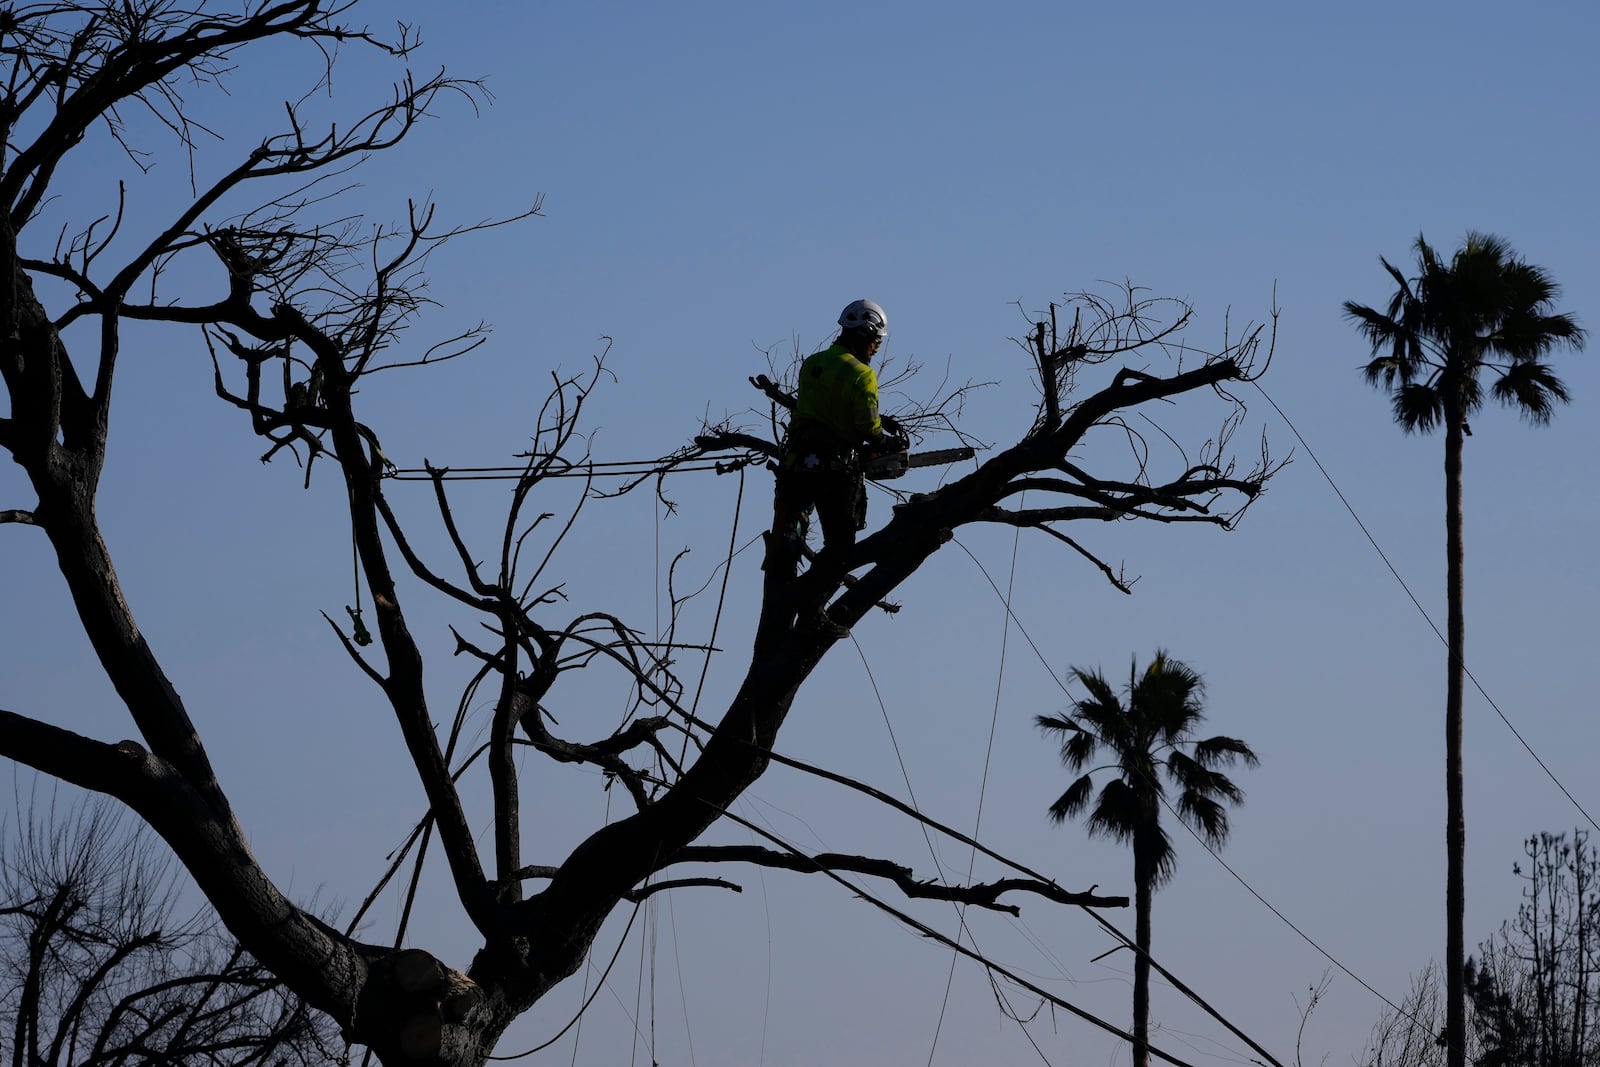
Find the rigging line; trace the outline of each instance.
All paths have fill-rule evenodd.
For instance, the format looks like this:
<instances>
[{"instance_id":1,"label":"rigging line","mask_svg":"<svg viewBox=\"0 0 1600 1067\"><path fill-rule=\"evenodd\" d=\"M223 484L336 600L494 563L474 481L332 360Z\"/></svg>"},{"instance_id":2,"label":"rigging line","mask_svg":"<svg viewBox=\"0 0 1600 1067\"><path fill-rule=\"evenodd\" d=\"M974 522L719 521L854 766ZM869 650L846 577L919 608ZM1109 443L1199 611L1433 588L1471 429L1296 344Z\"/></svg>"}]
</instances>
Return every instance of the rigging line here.
<instances>
[{"instance_id":1,"label":"rigging line","mask_svg":"<svg viewBox=\"0 0 1600 1067\"><path fill-rule=\"evenodd\" d=\"M760 1064L764 1066L770 1016L773 964L772 941L772 926L770 912L770 904L763 871L758 867L757 872L762 891L763 910L766 929L766 965L760 1051Z\"/></svg>"},{"instance_id":2,"label":"rigging line","mask_svg":"<svg viewBox=\"0 0 1600 1067\"><path fill-rule=\"evenodd\" d=\"M581 1045L582 1021L583 1010L580 1009L577 1027L574 1037L574 1042L571 1063L571 1067L576 1067L578 1053ZM582 998L586 1001L589 996L589 989L588 982L593 970L593 963L589 953L585 955L585 963L584 985ZM609 789L605 791L605 804L603 820L603 825L609 825L612 795Z\"/></svg>"},{"instance_id":3,"label":"rigging line","mask_svg":"<svg viewBox=\"0 0 1600 1067\"><path fill-rule=\"evenodd\" d=\"M848 777L782 754L774 750L764 750L770 759L782 764L837 783L869 796L960 842L976 848L1004 865L1044 882L1054 884L1054 880L993 850L958 830L922 814L917 808L872 787ZM1008 606L1008 613L1039 659L1041 664L1063 692L1070 697L1065 685L1055 673L1022 622ZM1127 945L1132 946L1132 941L1085 905L1083 909L1112 931ZM971 557L999 596L1003 596L985 568L959 540L955 542ZM1232 1029L1232 1025L1192 993L1188 994L1208 1012ZM1176 984L1177 980L1151 956L1151 965ZM699 725L708 729L713 728L680 709L679 713L685 715L692 725ZM756 542L759 538L753 538L740 550L740 554ZM934 859L937 867L938 862L936 853ZM1328 954L1317 946L1324 955Z\"/></svg>"},{"instance_id":4,"label":"rigging line","mask_svg":"<svg viewBox=\"0 0 1600 1067\"><path fill-rule=\"evenodd\" d=\"M1072 1014L1129 1043L1134 1039L1131 1034L1029 981L1019 974L942 934L826 867L818 866L816 870L842 886L854 895L896 919L924 937L950 947L976 961L987 969L1002 975L1019 986ZM776 835L768 832L725 808L716 808L722 815L770 841L785 851L803 859L813 858ZM1147 1045L1149 1053L1178 1067L1196 1067L1152 1045Z\"/></svg>"},{"instance_id":5,"label":"rigging line","mask_svg":"<svg viewBox=\"0 0 1600 1067\"><path fill-rule=\"evenodd\" d=\"M1003 602L1006 612L1004 619L991 721L972 836L978 839L981 829L981 821L1000 707L1011 618L1010 605L1013 593L1021 530L1020 526L1014 530L1014 539L1006 594ZM932 1066L953 983L954 974L959 956L952 952L946 984L928 1059L928 1067ZM974 873L977 850L973 847L969 852L969 864L966 880L970 884ZM958 941L961 931L966 930L964 904L958 908ZM1025 490L1020 501L1025 502L1026 494Z\"/></svg>"},{"instance_id":6,"label":"rigging line","mask_svg":"<svg viewBox=\"0 0 1600 1067\"><path fill-rule=\"evenodd\" d=\"M650 920L652 932L650 947L650 1056L653 1067L657 1061L657 1040L656 1036L657 1020L657 965L659 941L659 920L660 900L652 901Z\"/></svg>"},{"instance_id":7,"label":"rigging line","mask_svg":"<svg viewBox=\"0 0 1600 1067\"><path fill-rule=\"evenodd\" d=\"M860 658L883 717L911 802L911 809L921 815L904 759L887 712L886 703L883 698L862 647L852 633L851 638ZM926 821L919 819L919 825L941 880L945 877L937 852L928 833L928 825Z\"/></svg>"},{"instance_id":8,"label":"rigging line","mask_svg":"<svg viewBox=\"0 0 1600 1067\"><path fill-rule=\"evenodd\" d=\"M645 926L641 938L641 954L640 989L649 988L648 1000L649 1018L648 1035L638 1035L646 1038L650 1067L656 1067L656 967L658 936L659 898L652 897L646 904ZM643 1012L636 996L636 1016L643 1018ZM645 959L648 951L648 982L646 978ZM633 1045L633 1053L637 1052L639 1043L636 1039Z\"/></svg>"},{"instance_id":9,"label":"rigging line","mask_svg":"<svg viewBox=\"0 0 1600 1067\"><path fill-rule=\"evenodd\" d=\"M508 1061L526 1058L549 1047L562 1037L575 1025L579 1023L602 988L606 988L606 980L619 957L643 902L635 901L632 912L615 951L594 988L588 995L572 1019L550 1039L524 1052L506 1056L489 1055L485 1059L493 1061ZM637 1036L637 1023L635 1029Z\"/></svg>"},{"instance_id":10,"label":"rigging line","mask_svg":"<svg viewBox=\"0 0 1600 1067\"><path fill-rule=\"evenodd\" d=\"M630 1067L636 1067L639 1038L643 1036L640 1032L637 1020L642 1016L641 1006L644 983L646 946L649 941L650 912L646 906L645 921L641 933L639 972L636 988L636 998L633 1012L634 1026L634 1035L630 1045ZM645 883L648 887L648 877Z\"/></svg>"},{"instance_id":11,"label":"rigging line","mask_svg":"<svg viewBox=\"0 0 1600 1067\"><path fill-rule=\"evenodd\" d=\"M1208 848L1215 859L1281 920L1323 956L1395 1010L1400 1011L1394 1004L1314 941L1261 896L1214 851ZM1022 622L1016 615L983 564L957 537L952 540L969 556L1006 606L1007 615L1017 626L1047 672L1068 699L1073 699L1067 687L1050 665ZM1143 953L1152 965L1181 992L1243 1040L1275 1063L1274 1059L1218 1012L1147 953ZM1128 936L1102 915L1089 907L1080 905L1081 909L1131 950L1139 954L1138 946ZM1185 827L1193 835L1193 830L1184 822Z\"/></svg>"},{"instance_id":12,"label":"rigging line","mask_svg":"<svg viewBox=\"0 0 1600 1067\"><path fill-rule=\"evenodd\" d=\"M960 843L969 845L1007 867L1042 882L1055 884L1055 880L990 848L979 841L952 827L924 814L912 804L908 804L865 783L772 750L762 750L775 762L844 786L894 809ZM938 867L937 854L933 857Z\"/></svg>"},{"instance_id":13,"label":"rigging line","mask_svg":"<svg viewBox=\"0 0 1600 1067\"><path fill-rule=\"evenodd\" d=\"M669 925L672 933L674 961L684 1016L685 1033L690 1059L691 1067L697 1067L697 1060L695 1054L686 995L686 989L681 966L681 952L675 917L675 907L672 896L668 895L666 904L669 915Z\"/></svg>"},{"instance_id":14,"label":"rigging line","mask_svg":"<svg viewBox=\"0 0 1600 1067\"><path fill-rule=\"evenodd\" d=\"M663 638L661 623L661 588L662 584L661 561L661 506L660 495L656 494L653 498L653 618L654 637L658 644ZM660 669L663 665L661 657L654 657L653 670ZM644 694L642 686L638 690L642 700ZM671 680L665 677L662 682L666 683ZM674 637L676 617L674 617Z\"/></svg>"},{"instance_id":15,"label":"rigging line","mask_svg":"<svg viewBox=\"0 0 1600 1067\"><path fill-rule=\"evenodd\" d=\"M588 458L581 460L561 460L559 456L547 453L541 456L525 454L523 458L563 463L561 470L596 468L658 468L681 469L685 467L703 466L716 462L719 455L727 461L734 461L756 454L759 450L724 449L698 455L675 464L670 457L655 457L635 460L607 461ZM477 465L473 466L439 465L432 466L432 472L446 473L455 472L485 473L528 472L528 463L514 465ZM402 473L431 474L429 467L397 467L392 469Z\"/></svg>"},{"instance_id":16,"label":"rigging line","mask_svg":"<svg viewBox=\"0 0 1600 1067\"><path fill-rule=\"evenodd\" d=\"M1421 1021L1415 1016L1401 1008L1330 954L1257 891L1177 813L1165 796L1158 794L1163 805L1233 878L1263 905L1332 964L1390 1007L1394 1011L1411 1019L1416 1025L1422 1025Z\"/></svg>"},{"instance_id":17,"label":"rigging line","mask_svg":"<svg viewBox=\"0 0 1600 1067\"><path fill-rule=\"evenodd\" d=\"M1294 424L1273 399L1257 382L1251 382L1283 420L1300 443L1397 582L1440 641L1449 647L1449 642L1389 559L1377 541ZM1596 830L1600 830L1600 825L1566 787L1533 748L1485 689L1465 663L1459 663L1460 668L1521 745L1573 806Z\"/></svg>"},{"instance_id":18,"label":"rigging line","mask_svg":"<svg viewBox=\"0 0 1600 1067\"><path fill-rule=\"evenodd\" d=\"M653 474L692 473L710 471L726 472L735 467L742 469L749 464L737 458L727 460L705 461L665 466L656 461L632 461L613 463L584 463L561 469L540 471L536 479L575 477L636 477ZM431 481L437 478L449 481L521 480L530 477L526 467L438 467L430 471L426 468L397 468L385 474L385 479L395 481Z\"/></svg>"},{"instance_id":19,"label":"rigging line","mask_svg":"<svg viewBox=\"0 0 1600 1067\"><path fill-rule=\"evenodd\" d=\"M917 809L914 790L889 717L886 704L860 644L852 634L851 639L856 648L869 682L880 708L912 802L912 809L917 818L920 830L929 849L935 868L941 879L947 879L936 849L928 832L928 826L932 821L923 817ZM1022 1026L1020 1018L1003 993L994 982L991 974L990 981L997 999L1008 1013ZM964 907L953 902L958 919L958 939L963 930L977 948L976 938L964 922ZM1046 1064L1051 1063L1023 1025L1024 1034ZM940 1021L941 1025L948 998L949 987L947 983L946 1004L941 1006ZM979 847L974 837L972 844L975 850ZM954 970L954 958L953 956L951 973L952 981ZM937 1046L937 1029L933 1047ZM930 1049L930 1062L933 1054Z\"/></svg>"},{"instance_id":20,"label":"rigging line","mask_svg":"<svg viewBox=\"0 0 1600 1067\"><path fill-rule=\"evenodd\" d=\"M547 473L540 480L547 478L583 478L596 479L610 477L649 477L658 473L656 467L630 471ZM452 482L520 481L523 475L504 474L460 475L446 475L440 480ZM387 476L386 480L401 483L420 483L433 481L431 476L394 475ZM692 468L676 468L672 471L659 473L697 472L714 470L713 466Z\"/></svg>"},{"instance_id":21,"label":"rigging line","mask_svg":"<svg viewBox=\"0 0 1600 1067\"><path fill-rule=\"evenodd\" d=\"M739 472L739 480L727 558L723 565L723 575L710 635L700 675L690 709L690 716L696 716L718 634L734 558L738 554L736 548L745 484L745 473L742 467ZM678 764L682 766L686 758L690 735L685 731Z\"/></svg>"},{"instance_id":22,"label":"rigging line","mask_svg":"<svg viewBox=\"0 0 1600 1067\"><path fill-rule=\"evenodd\" d=\"M755 870L760 884L766 935L766 957L765 988L758 1064L764 1067L768 1028L770 1019L773 961L772 944L772 925L769 899L766 886L763 867L756 865ZM741 805L748 805L748 800L755 798L742 795L734 801ZM747 830L752 846L757 842L754 834Z\"/></svg>"},{"instance_id":23,"label":"rigging line","mask_svg":"<svg viewBox=\"0 0 1600 1067\"><path fill-rule=\"evenodd\" d=\"M992 849L958 830L921 813L915 807L862 782L771 750L762 749L773 761L857 791L918 821L963 844L967 844L1007 867L1042 882L1057 884L1054 879ZM1145 954L1153 967L1176 988L1246 1043L1258 1048L1255 1043L1152 956ZM1078 905L1122 944L1137 953L1137 946L1127 935L1087 905ZM1068 981L1074 981L1057 962L1057 968ZM1262 1049L1261 1054L1274 1064L1278 1061ZM1017 620L1018 630L1026 635L1026 628ZM1054 962L1048 953L1041 950L1041 956ZM937 854L933 857L938 867ZM1318 951L1328 954L1318 946Z\"/></svg>"},{"instance_id":24,"label":"rigging line","mask_svg":"<svg viewBox=\"0 0 1600 1067\"><path fill-rule=\"evenodd\" d=\"M1042 882L1056 884L1055 880L984 845L980 841L923 814L915 808L864 783L767 749L773 761L837 783L877 800L961 843L967 844L1007 867ZM1152 967L1179 991L1273 1064L1279 1062L1152 956L1146 953ZM1137 953L1138 947L1126 934L1088 905L1079 906L1124 946ZM1040 948L1040 956L1053 964L1067 981L1074 981L1048 951ZM1026 630L1018 620L1018 629L1026 635ZM934 860L937 868L939 859L935 853Z\"/></svg>"},{"instance_id":25,"label":"rigging line","mask_svg":"<svg viewBox=\"0 0 1600 1067\"><path fill-rule=\"evenodd\" d=\"M645 954L648 946L649 964L649 1056L652 1067L656 1061L655 1027L656 1015L656 993L655 970L658 933L658 899L652 897L647 904L645 922L641 937L639 982L636 991L635 1018L641 1015L640 998L645 982ZM653 625L656 642L662 641L661 608L662 576L661 569L661 496L657 492L653 497ZM630 1048L630 1067L634 1062L640 1044L636 1038ZM677 611L674 603L672 633L676 633ZM650 877L646 876L645 887L649 885ZM658 660L658 667L665 668Z\"/></svg>"},{"instance_id":26,"label":"rigging line","mask_svg":"<svg viewBox=\"0 0 1600 1067\"><path fill-rule=\"evenodd\" d=\"M653 621L656 641L660 641L662 637L661 624L661 533L660 496L653 497L653 568L654 572L653 591Z\"/></svg>"},{"instance_id":27,"label":"rigging line","mask_svg":"<svg viewBox=\"0 0 1600 1067\"><path fill-rule=\"evenodd\" d=\"M1014 623L1052 680L1062 692L1070 697L1066 684L1058 675L1011 607L1008 599L1001 591L981 562L959 538L952 538L952 543L956 544L975 564L1005 606L1006 614L1009 620Z\"/></svg>"}]
</instances>

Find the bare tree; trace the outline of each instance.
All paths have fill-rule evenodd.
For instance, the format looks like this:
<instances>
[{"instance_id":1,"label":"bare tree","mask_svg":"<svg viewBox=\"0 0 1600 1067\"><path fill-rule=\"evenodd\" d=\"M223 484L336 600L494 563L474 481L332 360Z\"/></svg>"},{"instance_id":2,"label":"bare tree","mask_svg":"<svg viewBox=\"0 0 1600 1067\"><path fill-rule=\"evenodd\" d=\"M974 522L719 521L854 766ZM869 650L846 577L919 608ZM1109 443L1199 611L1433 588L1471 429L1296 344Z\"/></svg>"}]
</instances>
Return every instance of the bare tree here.
<instances>
[{"instance_id":1,"label":"bare tree","mask_svg":"<svg viewBox=\"0 0 1600 1067\"><path fill-rule=\"evenodd\" d=\"M1579 1067L1600 1058L1600 925L1600 865L1584 831L1576 830L1570 842L1565 834L1539 833L1524 841L1525 863L1514 864L1513 871L1524 881L1523 900L1514 919L1503 924L1498 934L1479 946L1479 960L1468 960L1465 981L1476 1035L1484 1052L1474 1061L1481 1067Z\"/></svg>"},{"instance_id":2,"label":"bare tree","mask_svg":"<svg viewBox=\"0 0 1600 1067\"><path fill-rule=\"evenodd\" d=\"M443 227L430 206L413 206L399 227L374 227L331 212L323 182L402 139L447 96L478 100L474 82L404 73L381 103L353 120L318 122L302 96L288 103L286 131L266 137L216 173L193 161L194 186L167 218L126 210L120 188L107 206L53 205L81 212L67 229L37 227L58 164L93 134L144 158L128 116L145 112L196 161L213 149L186 96L231 74L247 47L270 40L320 49L330 65L341 48L380 48L404 65L414 42L406 28L391 42L343 23L355 2L243 2L226 14L161 0L12 5L0 21L10 71L0 95L7 144L0 190L0 366L9 397L0 443L27 475L38 501L0 514L47 537L88 639L141 738L108 744L11 709L0 710L0 755L125 802L169 845L247 952L387 1064L482 1064L508 1024L581 966L602 923L621 902L676 888L732 884L701 872L661 877L669 868L730 862L885 877L905 894L1014 910L1016 893L1061 903L1127 903L1066 890L1032 873L981 885L931 885L900 864L865 856L801 855L784 845L723 850L695 843L778 755L771 751L793 700L834 640L789 628L784 583L770 572L746 674L721 715L703 719L685 706L672 661L699 645L674 633L655 641L598 606L567 611L551 558L580 516L560 522L528 505L552 478L594 469L578 428L597 375L556 380L513 490L503 531L490 552L474 551L453 520L446 470L428 470L450 551L445 562L424 557L386 497L387 458L376 430L356 416L357 385L378 372L457 357L485 340L482 328L419 346L408 331L426 304L425 260L443 242L498 222ZM191 716L124 598L94 511L124 322L186 325L209 350L217 395L247 416L269 457L289 453L342 479L361 580L373 612L337 636L390 710L428 803L412 854L437 841L461 905L483 942L463 972L420 950L369 943L295 905L254 858ZM1243 470L1230 457L1244 408L1225 388L1265 369L1272 333L1261 325L1204 350L1187 343L1191 309L1132 288L1071 299L1029 326L1041 397L1017 441L936 492L906 498L847 560L853 576L828 613L850 625L889 596L964 525L995 522L1037 530L1085 557L1122 590L1129 579L1063 527L1133 518L1230 527L1276 469L1266 454ZM524 857L518 753L527 747L560 763L597 767L629 793L634 812L591 833L565 857ZM436 729L407 601L426 592L480 618L490 638L457 645L474 669L450 727ZM563 677L603 667L622 672L636 692L634 712L620 728L587 726ZM1183 395L1221 405L1217 431L1192 455L1143 413ZM729 443L759 457L777 442L730 424L660 462L658 474ZM473 753L457 751L476 692L489 695L488 743ZM457 781L470 772L488 776L489 812L471 812ZM174 283L211 271L209 299ZM472 828L479 813L493 823L492 844L482 849Z\"/></svg>"},{"instance_id":3,"label":"bare tree","mask_svg":"<svg viewBox=\"0 0 1600 1067\"><path fill-rule=\"evenodd\" d=\"M1385 1011L1372 1029L1367 1050L1360 1061L1363 1067L1445 1067L1446 1051L1443 1036L1447 1026L1439 970L1436 964L1430 962L1413 980L1411 989L1394 1009Z\"/></svg>"},{"instance_id":4,"label":"bare tree","mask_svg":"<svg viewBox=\"0 0 1600 1067\"><path fill-rule=\"evenodd\" d=\"M1576 830L1570 841L1565 834L1538 833L1523 841L1526 862L1513 864L1513 871L1523 882L1523 900L1515 916L1479 947L1478 958L1468 958L1462 978L1467 1000L1465 1056L1476 1067L1573 1067L1594 1063L1600 1055L1600 902L1600 865L1584 831ZM1416 977L1411 991L1396 1009L1385 1013L1373 1030L1369 1049L1362 1061L1366 1067L1443 1067L1447 1059L1445 994L1439 968L1432 963Z\"/></svg>"},{"instance_id":5,"label":"bare tree","mask_svg":"<svg viewBox=\"0 0 1600 1067\"><path fill-rule=\"evenodd\" d=\"M53 800L44 812L32 807L15 828L0 828L0 1030L0 1050L10 1040L10 1063L22 1067L93 1067L153 1062L200 1067L246 1067L253 1064L314 1065L328 1062L339 1043L328 1025L229 938L208 908L185 907L182 878L141 824L129 828L121 813L104 801L81 803L58 812Z\"/></svg>"}]
</instances>

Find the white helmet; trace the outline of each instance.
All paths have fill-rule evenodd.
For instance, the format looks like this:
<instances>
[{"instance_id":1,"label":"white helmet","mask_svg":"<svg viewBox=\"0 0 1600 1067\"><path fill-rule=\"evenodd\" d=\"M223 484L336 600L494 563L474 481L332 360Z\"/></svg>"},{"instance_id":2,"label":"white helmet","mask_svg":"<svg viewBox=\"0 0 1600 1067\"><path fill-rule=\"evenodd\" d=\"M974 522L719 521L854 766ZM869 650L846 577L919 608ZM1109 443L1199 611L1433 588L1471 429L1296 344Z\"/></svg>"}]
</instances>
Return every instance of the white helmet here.
<instances>
[{"instance_id":1,"label":"white helmet","mask_svg":"<svg viewBox=\"0 0 1600 1067\"><path fill-rule=\"evenodd\" d=\"M846 306L839 316L838 324L846 330L856 330L870 333L881 339L886 335L888 326L886 313L882 307L874 301L866 299L858 299Z\"/></svg>"}]
</instances>

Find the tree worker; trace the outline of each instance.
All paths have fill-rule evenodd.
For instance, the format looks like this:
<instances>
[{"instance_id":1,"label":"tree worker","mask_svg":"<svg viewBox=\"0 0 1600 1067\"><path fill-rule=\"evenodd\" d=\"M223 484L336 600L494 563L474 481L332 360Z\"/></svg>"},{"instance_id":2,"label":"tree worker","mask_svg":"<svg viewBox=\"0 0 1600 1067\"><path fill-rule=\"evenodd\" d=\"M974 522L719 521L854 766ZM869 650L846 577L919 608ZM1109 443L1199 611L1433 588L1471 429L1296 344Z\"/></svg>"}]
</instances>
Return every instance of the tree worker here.
<instances>
[{"instance_id":1,"label":"tree worker","mask_svg":"<svg viewBox=\"0 0 1600 1067\"><path fill-rule=\"evenodd\" d=\"M822 530L824 545L807 574L792 583L791 594L799 624L820 629L840 638L849 632L826 615L825 604L844 576L857 531L865 527L866 497L860 452L883 444L886 429L878 410L877 378L870 364L887 333L887 317L881 305L863 298L848 304L837 319L842 331L829 347L810 356L802 363L796 400L776 477L774 562L784 578L794 576L803 550L810 511L815 507Z\"/></svg>"}]
</instances>

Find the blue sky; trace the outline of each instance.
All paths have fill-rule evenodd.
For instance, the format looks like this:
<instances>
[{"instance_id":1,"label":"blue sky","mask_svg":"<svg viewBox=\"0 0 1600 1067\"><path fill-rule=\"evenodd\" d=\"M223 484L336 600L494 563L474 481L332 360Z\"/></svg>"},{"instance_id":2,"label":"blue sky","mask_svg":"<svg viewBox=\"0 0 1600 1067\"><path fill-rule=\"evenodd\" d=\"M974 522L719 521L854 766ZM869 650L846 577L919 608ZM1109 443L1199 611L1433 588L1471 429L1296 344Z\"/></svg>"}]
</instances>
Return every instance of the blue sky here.
<instances>
[{"instance_id":1,"label":"blue sky","mask_svg":"<svg viewBox=\"0 0 1600 1067\"><path fill-rule=\"evenodd\" d=\"M464 223L543 201L544 217L445 247L432 263L435 309L414 342L488 319L494 338L465 362L374 381L363 399L397 463L496 464L524 445L553 370L579 371L608 344L612 373L589 412L596 459L655 456L758 399L744 381L778 354L822 345L842 304L868 295L889 309L888 359L995 384L970 403L963 427L988 442L1014 441L1032 416L1023 316L1065 293L1125 279L1194 302L1198 345L1280 308L1277 356L1263 386L1291 417L1435 620L1444 618L1441 440L1405 437L1357 372L1364 353L1339 304L1388 298L1379 256L1405 264L1416 234L1451 249L1469 228L1498 233L1564 285L1561 308L1596 327L1596 15L1590 4L1230 5L424 3L388 0L367 16L422 24L418 67L486 77L495 104L479 113L450 101L414 141L369 163L345 205L386 221L421 196ZM952 544L903 589L904 612L856 628L883 710L854 647L837 646L797 704L779 748L903 794L897 744L919 806L970 831L982 796L982 837L1072 888L1129 889L1129 856L1043 814L1068 779L1031 721L1070 702L1053 679L1080 665L1118 675L1162 646L1206 675L1212 727L1248 740L1260 755L1224 857L1243 878L1341 962L1393 1000L1443 947L1443 650L1272 407L1249 395L1253 438L1294 459L1236 532L1120 524L1079 534L1142 579L1128 598L1044 537L1020 538L1012 607L1037 656L969 557ZM145 330L131 336L101 513L130 601L193 711L260 856L297 894L354 905L421 810L393 725L320 622L352 600L337 484L254 462L260 445L211 395L210 368L196 336ZM656 1059L696 1064L927 1064L951 958L825 881L752 871L741 895L685 891L639 920L577 1041L576 1063L622 1063L654 969ZM1575 402L1537 433L1498 409L1477 418L1466 456L1468 666L1590 813L1597 728L1587 671L1595 649L1599 373L1593 352L1559 358ZM1156 902L1154 954L1281 1058L1291 1056L1304 992L1330 965L1174 826L1181 867ZM679 512L661 516L645 496L597 506L555 563L573 601L655 625L661 560L690 546L683 573L705 581L726 551L738 481L701 474L675 485ZM112 741L132 731L88 657L34 530L3 526L0 600L37 607L0 620L0 700ZM1476 692L1467 701L1468 940L1482 940L1516 909L1521 838L1582 821ZM972 918L981 946L1084 1008L1126 1023L1130 965L1083 916L1028 903L1022 920ZM933 874L922 836L904 821L776 769L752 791L742 813L803 846L884 854ZM933 1062L1039 1062L974 965L959 963ZM526 789L545 814L526 819L530 861L551 862L606 810L595 776L538 770ZM1307 1062L1358 1056L1382 1002L1338 972L1304 1036ZM738 557L702 708L716 708L740 677L759 580L754 551ZM246 67L226 108L216 167L246 148L305 69ZM1158 1043L1199 1064L1246 1062L1249 1054L1157 984ZM1048 1009L1027 1026L1049 1063L1125 1062L1125 1048ZM472 947L442 880L432 885L415 941L460 966ZM534 1045L564 1024L581 996L581 977L510 1032L502 1053ZM62 216L107 197L103 150L62 176ZM959 538L1004 589L1014 561L1011 530L966 530ZM500 487L460 486L462 521L481 538L496 535ZM391 73L352 53L331 105L355 107ZM598 683L572 699L569 722L604 724L621 712L621 694ZM755 471L745 481L739 543L765 528L770 481ZM415 591L413 624L447 655L452 613ZM155 206L183 166L170 156L132 194ZM454 706L458 663L431 667L440 716ZM15 468L0 471L0 507L26 506ZM400 498L436 550L428 499ZM596 942L601 966L623 933L619 914ZM930 905L916 913L948 933L954 914ZM940 863L964 873L966 850L942 844ZM385 898L371 932L383 938L398 905ZM710 596L688 621L709 628ZM549 1055L573 1060L571 1035Z\"/></svg>"}]
</instances>

